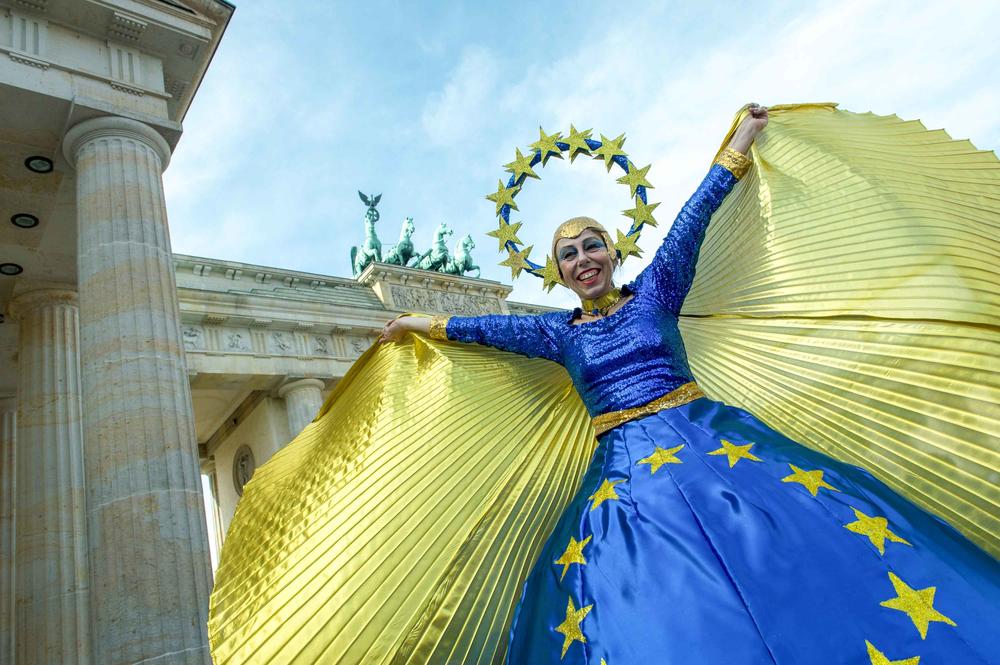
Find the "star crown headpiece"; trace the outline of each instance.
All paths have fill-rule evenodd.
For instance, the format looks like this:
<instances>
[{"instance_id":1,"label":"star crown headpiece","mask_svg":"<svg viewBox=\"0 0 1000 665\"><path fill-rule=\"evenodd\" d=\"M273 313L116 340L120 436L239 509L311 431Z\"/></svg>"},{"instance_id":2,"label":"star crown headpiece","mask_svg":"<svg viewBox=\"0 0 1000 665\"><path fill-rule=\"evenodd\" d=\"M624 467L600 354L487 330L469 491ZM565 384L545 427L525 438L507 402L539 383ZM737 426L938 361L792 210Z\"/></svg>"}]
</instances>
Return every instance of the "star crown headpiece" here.
<instances>
[{"instance_id":1,"label":"star crown headpiece","mask_svg":"<svg viewBox=\"0 0 1000 665\"><path fill-rule=\"evenodd\" d=\"M660 203L648 203L647 190L653 188L646 178L650 165L640 168L631 162L622 147L625 141L624 133L613 139L600 134L600 142L591 138L592 130L578 131L571 123L569 134L564 137L560 131L549 135L539 126L539 140L530 144L527 156L517 149L514 161L505 165L504 170L510 173L506 185L499 179L497 191L486 196L494 204L500 227L487 234L499 240L499 252L507 251L508 257L499 263L510 268L515 280L523 270L543 279L543 287L550 291L557 284L563 284L556 261L552 255L547 256L543 265L528 259L533 246L525 247L516 234L524 222L511 222L511 211L518 210L515 199L528 178L541 179L534 169L539 163L544 167L552 156L560 159L568 152L571 163L581 155L603 161L609 174L613 164L619 167L626 173L616 181L629 187L634 206L622 213L631 220L627 231L616 230L617 238L612 244L621 262L632 256L642 256L637 243L644 225L657 226L652 213ZM610 234L604 233L606 240L611 243Z\"/></svg>"}]
</instances>

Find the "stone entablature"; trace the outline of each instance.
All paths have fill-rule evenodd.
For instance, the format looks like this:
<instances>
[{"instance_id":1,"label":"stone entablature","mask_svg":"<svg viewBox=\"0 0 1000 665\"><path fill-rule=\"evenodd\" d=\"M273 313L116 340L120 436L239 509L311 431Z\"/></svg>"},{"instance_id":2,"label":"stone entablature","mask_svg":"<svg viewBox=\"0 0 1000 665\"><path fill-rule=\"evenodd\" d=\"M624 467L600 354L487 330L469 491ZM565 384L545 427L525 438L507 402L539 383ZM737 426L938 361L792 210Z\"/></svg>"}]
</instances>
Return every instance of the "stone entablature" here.
<instances>
[{"instance_id":1,"label":"stone entablature","mask_svg":"<svg viewBox=\"0 0 1000 665\"><path fill-rule=\"evenodd\" d=\"M121 115L127 108L127 115L160 127L172 145L180 135L180 128L167 122L182 119L232 13L232 5L214 0L190 0L174 3L143 0L0 0L0 56L9 64L0 81L57 98L74 100L75 104L92 110L77 116L71 124L96 112Z\"/></svg>"},{"instance_id":2,"label":"stone entablature","mask_svg":"<svg viewBox=\"0 0 1000 665\"><path fill-rule=\"evenodd\" d=\"M506 299L513 288L494 281L458 276L386 264L376 263L368 266L358 277L359 283L372 289L386 309L401 312L414 312L471 316L495 313L508 313Z\"/></svg>"},{"instance_id":3,"label":"stone entablature","mask_svg":"<svg viewBox=\"0 0 1000 665\"><path fill-rule=\"evenodd\" d=\"M508 312L506 297L512 288L496 282L381 264L371 265L357 280L176 254L174 260L182 322L182 338L190 374L309 376L331 379L342 377L353 362L375 342L386 320L408 311L470 315Z\"/></svg>"}]
</instances>

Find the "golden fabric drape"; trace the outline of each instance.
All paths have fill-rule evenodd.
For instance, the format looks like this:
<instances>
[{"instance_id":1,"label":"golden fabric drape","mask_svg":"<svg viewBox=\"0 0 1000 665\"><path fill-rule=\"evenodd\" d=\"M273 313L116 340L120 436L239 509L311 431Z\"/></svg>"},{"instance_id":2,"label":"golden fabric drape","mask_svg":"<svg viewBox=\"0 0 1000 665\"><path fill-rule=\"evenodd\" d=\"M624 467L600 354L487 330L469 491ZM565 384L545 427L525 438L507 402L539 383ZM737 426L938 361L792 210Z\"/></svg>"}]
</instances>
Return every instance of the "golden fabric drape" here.
<instances>
[{"instance_id":1,"label":"golden fabric drape","mask_svg":"<svg viewBox=\"0 0 1000 665\"><path fill-rule=\"evenodd\" d=\"M682 310L681 328L693 373L708 396L746 409L786 436L843 460L863 466L898 491L954 525L993 554L1000 555L1000 163L993 152L976 150L968 141L953 141L943 130L927 131L920 122L838 110L834 104L773 106L768 127L751 148L755 164L713 218L698 262L695 282Z\"/></svg>"},{"instance_id":2,"label":"golden fabric drape","mask_svg":"<svg viewBox=\"0 0 1000 665\"><path fill-rule=\"evenodd\" d=\"M588 416L562 367L545 360L530 360L494 350L410 337L404 343L371 348L338 385L315 421L257 472L246 488L225 543L212 600L210 627L215 665L255 663L499 663L520 586L558 516L575 491L596 442Z\"/></svg>"},{"instance_id":3,"label":"golden fabric drape","mask_svg":"<svg viewBox=\"0 0 1000 665\"><path fill-rule=\"evenodd\" d=\"M681 327L693 373L708 396L746 409L792 439L868 469L903 494L946 519L995 555L1000 554L1000 449L1000 163L993 154L895 117L850 113L822 104L772 107L770 125L753 146L754 166L714 216L701 253L694 285L682 312ZM261 469L247 486L226 540L212 598L210 634L215 665L258 663L499 663L521 584L558 515L576 488L595 444L591 424L562 367L487 349L410 337L403 343L370 349L339 384L315 421Z\"/></svg>"}]
</instances>

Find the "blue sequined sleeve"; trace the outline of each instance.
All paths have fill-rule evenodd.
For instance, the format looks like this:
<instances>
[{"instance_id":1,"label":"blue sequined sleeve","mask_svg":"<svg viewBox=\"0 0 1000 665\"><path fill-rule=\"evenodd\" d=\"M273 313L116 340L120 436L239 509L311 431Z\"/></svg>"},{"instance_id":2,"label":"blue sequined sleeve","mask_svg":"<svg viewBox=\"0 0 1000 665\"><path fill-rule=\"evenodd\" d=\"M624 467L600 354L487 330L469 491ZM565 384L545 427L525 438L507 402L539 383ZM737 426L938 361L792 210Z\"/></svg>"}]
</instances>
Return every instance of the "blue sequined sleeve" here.
<instances>
[{"instance_id":1,"label":"blue sequined sleeve","mask_svg":"<svg viewBox=\"0 0 1000 665\"><path fill-rule=\"evenodd\" d=\"M637 280L644 289L651 289L668 310L677 315L692 284L699 252L709 221L722 202L738 181L731 171L715 163L698 188L681 210L649 266L644 269Z\"/></svg>"},{"instance_id":2,"label":"blue sequined sleeve","mask_svg":"<svg viewBox=\"0 0 1000 665\"><path fill-rule=\"evenodd\" d=\"M488 315L473 317L452 316L448 319L446 331L450 340L485 345L531 357L540 357L561 363L562 359L558 329L559 323L569 315L564 312L556 312L539 315Z\"/></svg>"}]
</instances>

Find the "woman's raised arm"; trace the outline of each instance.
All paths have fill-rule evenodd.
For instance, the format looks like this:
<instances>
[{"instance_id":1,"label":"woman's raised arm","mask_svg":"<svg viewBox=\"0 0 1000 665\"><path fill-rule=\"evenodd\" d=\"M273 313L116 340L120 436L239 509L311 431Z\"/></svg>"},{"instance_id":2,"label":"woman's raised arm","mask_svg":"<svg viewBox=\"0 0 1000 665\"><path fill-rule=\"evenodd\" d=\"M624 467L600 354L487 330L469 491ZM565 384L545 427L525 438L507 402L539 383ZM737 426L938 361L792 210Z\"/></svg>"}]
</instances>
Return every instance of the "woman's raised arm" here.
<instances>
[{"instance_id":1,"label":"woman's raised arm","mask_svg":"<svg viewBox=\"0 0 1000 665\"><path fill-rule=\"evenodd\" d=\"M698 255L709 221L724 199L749 168L751 163L747 153L757 134L767 125L767 108L750 104L749 114L737 129L729 143L691 198L685 203L651 262L638 278L646 284L645 288L653 288L666 308L677 314L693 282Z\"/></svg>"}]
</instances>

